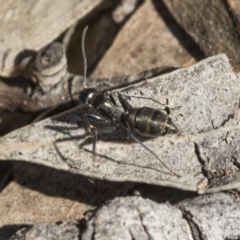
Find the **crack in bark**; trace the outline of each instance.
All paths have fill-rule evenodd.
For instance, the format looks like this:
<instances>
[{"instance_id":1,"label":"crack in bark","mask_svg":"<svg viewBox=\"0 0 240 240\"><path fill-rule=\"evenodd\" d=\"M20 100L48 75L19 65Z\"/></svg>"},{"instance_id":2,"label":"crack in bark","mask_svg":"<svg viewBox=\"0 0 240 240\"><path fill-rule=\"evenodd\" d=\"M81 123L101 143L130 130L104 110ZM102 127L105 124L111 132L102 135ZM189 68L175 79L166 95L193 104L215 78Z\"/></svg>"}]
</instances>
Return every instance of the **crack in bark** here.
<instances>
[{"instance_id":1,"label":"crack in bark","mask_svg":"<svg viewBox=\"0 0 240 240\"><path fill-rule=\"evenodd\" d=\"M234 166L238 169L239 172L240 169L240 164L237 160L237 157L233 156L231 156L233 160L233 162L232 162Z\"/></svg>"},{"instance_id":2,"label":"crack in bark","mask_svg":"<svg viewBox=\"0 0 240 240\"><path fill-rule=\"evenodd\" d=\"M209 177L206 169L205 168L205 161L202 159L199 147L197 143L196 142L192 142L194 143L194 147L195 151L194 151L197 158L202 167L202 172L204 176L208 179L209 179Z\"/></svg>"},{"instance_id":3,"label":"crack in bark","mask_svg":"<svg viewBox=\"0 0 240 240\"><path fill-rule=\"evenodd\" d=\"M206 240L207 238L203 233L203 231L197 224L193 219L194 216L193 216L191 212L185 209L185 207L180 205L179 207L178 205L179 210L181 211L183 215L183 219L185 219L188 224L192 234L193 239L196 240Z\"/></svg>"},{"instance_id":4,"label":"crack in bark","mask_svg":"<svg viewBox=\"0 0 240 240\"><path fill-rule=\"evenodd\" d=\"M133 235L130 229L128 229L131 236L132 240L136 240Z\"/></svg>"},{"instance_id":5,"label":"crack in bark","mask_svg":"<svg viewBox=\"0 0 240 240\"><path fill-rule=\"evenodd\" d=\"M234 118L234 115L236 114L229 114L225 120L224 119L220 125L220 127L224 127L229 120Z\"/></svg>"},{"instance_id":6,"label":"crack in bark","mask_svg":"<svg viewBox=\"0 0 240 240\"><path fill-rule=\"evenodd\" d=\"M96 238L95 239L96 231L96 226L94 221L93 220L92 226L93 230L91 238L91 240L95 240Z\"/></svg>"},{"instance_id":7,"label":"crack in bark","mask_svg":"<svg viewBox=\"0 0 240 240\"><path fill-rule=\"evenodd\" d=\"M138 207L137 210L138 211L141 222L141 224L144 230L148 237L148 239L152 239L152 238L148 231L146 226L143 224L143 220L141 212Z\"/></svg>"}]
</instances>

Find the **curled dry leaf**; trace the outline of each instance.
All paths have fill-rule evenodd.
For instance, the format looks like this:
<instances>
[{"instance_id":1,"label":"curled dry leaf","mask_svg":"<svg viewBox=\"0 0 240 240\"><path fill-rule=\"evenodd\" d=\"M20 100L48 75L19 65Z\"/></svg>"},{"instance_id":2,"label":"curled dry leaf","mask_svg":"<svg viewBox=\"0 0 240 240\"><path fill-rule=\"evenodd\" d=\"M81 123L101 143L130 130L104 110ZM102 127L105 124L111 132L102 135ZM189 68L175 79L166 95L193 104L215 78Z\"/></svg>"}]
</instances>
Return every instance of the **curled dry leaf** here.
<instances>
[{"instance_id":1,"label":"curled dry leaf","mask_svg":"<svg viewBox=\"0 0 240 240\"><path fill-rule=\"evenodd\" d=\"M29 161L33 163L38 163L91 177L112 181L133 181L172 187L186 190L204 192L217 191L239 187L239 173L238 169L240 140L239 117L239 95L240 83L237 75L233 72L228 59L225 55L219 55L207 59L189 68L181 69L165 75L152 78L117 90L133 95L143 94L144 97L151 97L164 103L164 99L168 98L170 108L173 108L170 115L180 132L176 135L170 135L149 140L144 142L171 170L182 177L178 178L170 173L159 160L138 143L122 141L122 132L116 132L108 136L98 138L96 156L92 155L92 144L87 145L84 115L91 110L87 105L81 105L62 114L18 130L7 135L0 140L0 159ZM159 104L149 99L131 98L130 102L132 106L137 107L147 106L157 108L162 108ZM214 182L216 176L223 180L217 186ZM84 146L81 150L79 145ZM208 174L217 172L218 174Z\"/></svg>"}]
</instances>

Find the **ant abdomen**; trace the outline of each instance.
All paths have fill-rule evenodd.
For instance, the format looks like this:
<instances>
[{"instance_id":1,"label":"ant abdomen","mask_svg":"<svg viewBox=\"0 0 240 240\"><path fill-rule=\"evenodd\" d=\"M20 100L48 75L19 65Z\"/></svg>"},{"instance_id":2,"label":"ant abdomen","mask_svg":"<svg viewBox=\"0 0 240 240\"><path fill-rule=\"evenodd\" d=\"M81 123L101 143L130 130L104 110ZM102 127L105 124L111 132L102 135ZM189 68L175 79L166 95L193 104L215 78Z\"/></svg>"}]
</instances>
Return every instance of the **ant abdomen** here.
<instances>
[{"instance_id":1,"label":"ant abdomen","mask_svg":"<svg viewBox=\"0 0 240 240\"><path fill-rule=\"evenodd\" d=\"M177 133L178 131L177 127L174 125L171 119L168 115L161 111L157 109L147 107L144 107L140 108L133 108L129 109L126 113L123 114L123 120L129 124L129 126L133 128L139 132L143 135L149 137L156 137L166 135L166 134Z\"/></svg>"}]
</instances>

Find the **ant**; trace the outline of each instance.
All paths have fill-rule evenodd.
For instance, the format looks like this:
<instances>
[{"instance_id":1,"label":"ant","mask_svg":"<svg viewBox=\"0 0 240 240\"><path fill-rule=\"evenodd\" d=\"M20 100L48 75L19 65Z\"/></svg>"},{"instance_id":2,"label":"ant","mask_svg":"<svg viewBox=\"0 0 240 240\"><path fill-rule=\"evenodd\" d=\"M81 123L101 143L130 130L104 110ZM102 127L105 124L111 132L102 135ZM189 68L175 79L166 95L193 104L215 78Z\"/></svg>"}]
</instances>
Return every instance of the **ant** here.
<instances>
[{"instance_id":1,"label":"ant","mask_svg":"<svg viewBox=\"0 0 240 240\"><path fill-rule=\"evenodd\" d=\"M171 133L177 133L178 129L177 128L167 114L157 109L148 107L134 108L130 104L119 91L118 94L118 99L124 111L120 110L119 109L111 93L99 92L94 88L88 88L86 84L87 61L84 46L85 37L88 27L85 27L82 36L82 51L84 63L84 88L79 95L79 99L82 104L85 104L93 110L91 113L86 113L84 116L84 120L88 131L93 137L93 153L95 153L97 138L99 134L111 134L116 130L118 126L123 126L127 131L131 138L142 146L152 154L173 174L178 177L181 177L175 173L164 164L154 152L145 145L132 133L132 129L138 132L141 136L151 138L165 135Z\"/></svg>"}]
</instances>

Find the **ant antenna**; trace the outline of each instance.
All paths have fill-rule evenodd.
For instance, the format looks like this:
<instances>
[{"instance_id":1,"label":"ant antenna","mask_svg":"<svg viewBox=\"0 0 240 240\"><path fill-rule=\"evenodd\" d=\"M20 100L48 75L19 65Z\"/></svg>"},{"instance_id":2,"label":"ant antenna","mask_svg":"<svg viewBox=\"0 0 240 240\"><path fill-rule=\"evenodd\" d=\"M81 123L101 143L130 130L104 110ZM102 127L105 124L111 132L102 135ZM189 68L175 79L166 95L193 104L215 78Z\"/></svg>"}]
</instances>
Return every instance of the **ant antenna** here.
<instances>
[{"instance_id":1,"label":"ant antenna","mask_svg":"<svg viewBox=\"0 0 240 240\"><path fill-rule=\"evenodd\" d=\"M88 26L86 26L83 31L82 36L82 51L84 66L84 70L83 68L84 72L84 76L83 74L84 80L84 88L87 88L86 80L87 66L87 60L85 50L85 45L84 47L85 43L85 36L88 29Z\"/></svg>"}]
</instances>

